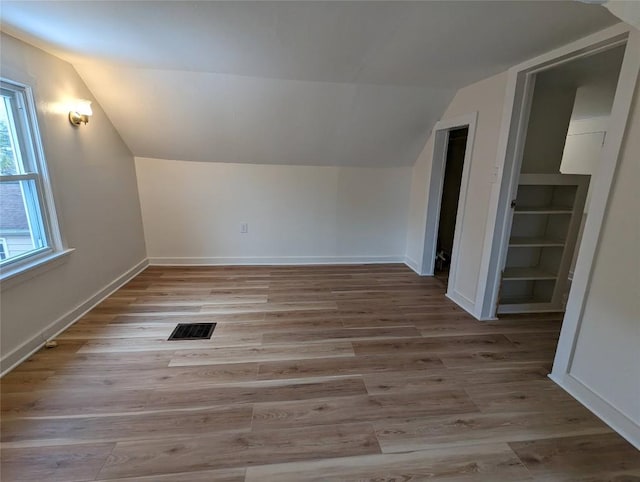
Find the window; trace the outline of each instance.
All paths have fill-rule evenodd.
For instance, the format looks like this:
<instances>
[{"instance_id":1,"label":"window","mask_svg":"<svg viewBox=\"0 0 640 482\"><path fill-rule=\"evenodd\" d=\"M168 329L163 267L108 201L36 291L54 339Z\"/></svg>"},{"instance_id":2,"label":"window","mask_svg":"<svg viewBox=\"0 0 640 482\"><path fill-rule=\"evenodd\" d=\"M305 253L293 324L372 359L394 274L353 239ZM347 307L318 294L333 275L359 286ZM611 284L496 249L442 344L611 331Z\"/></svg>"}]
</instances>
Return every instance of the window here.
<instances>
[{"instance_id":1,"label":"window","mask_svg":"<svg viewBox=\"0 0 640 482\"><path fill-rule=\"evenodd\" d=\"M0 261L5 260L8 256L8 251L6 243L6 241L4 238L0 238Z\"/></svg>"},{"instance_id":2,"label":"window","mask_svg":"<svg viewBox=\"0 0 640 482\"><path fill-rule=\"evenodd\" d=\"M51 228L56 226L53 201L48 184L48 179L41 148L31 93L28 87L2 79L0 83L1 100L0 105L0 237L2 241L0 251L0 267L5 268L9 265L13 268L32 260L36 257L43 257L61 248L59 233Z\"/></svg>"}]
</instances>

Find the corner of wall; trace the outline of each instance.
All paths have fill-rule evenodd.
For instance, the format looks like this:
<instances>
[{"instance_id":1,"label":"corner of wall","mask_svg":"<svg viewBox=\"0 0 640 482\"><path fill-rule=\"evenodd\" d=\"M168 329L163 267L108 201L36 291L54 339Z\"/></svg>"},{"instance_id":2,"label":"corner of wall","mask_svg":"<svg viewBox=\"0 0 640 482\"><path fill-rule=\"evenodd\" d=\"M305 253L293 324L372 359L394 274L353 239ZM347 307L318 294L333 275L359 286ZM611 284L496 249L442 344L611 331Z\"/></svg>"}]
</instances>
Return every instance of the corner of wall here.
<instances>
[{"instance_id":1,"label":"corner of wall","mask_svg":"<svg viewBox=\"0 0 640 482\"><path fill-rule=\"evenodd\" d=\"M29 339L8 353L3 355L0 361L0 377L4 376L10 371L28 358L37 351L43 347L47 340L54 338L74 324L88 312L136 276L144 270L149 264L147 258L144 259L96 292L87 299L54 321L34 335Z\"/></svg>"}]
</instances>

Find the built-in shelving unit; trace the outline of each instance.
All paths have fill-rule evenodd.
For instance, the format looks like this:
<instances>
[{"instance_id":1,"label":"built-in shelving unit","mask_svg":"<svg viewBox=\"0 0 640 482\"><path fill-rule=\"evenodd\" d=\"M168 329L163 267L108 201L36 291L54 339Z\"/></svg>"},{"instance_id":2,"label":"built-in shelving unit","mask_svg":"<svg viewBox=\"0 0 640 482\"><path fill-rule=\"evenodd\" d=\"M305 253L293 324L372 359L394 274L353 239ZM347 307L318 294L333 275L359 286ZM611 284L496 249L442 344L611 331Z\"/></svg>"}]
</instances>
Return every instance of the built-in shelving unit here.
<instances>
[{"instance_id":1,"label":"built-in shelving unit","mask_svg":"<svg viewBox=\"0 0 640 482\"><path fill-rule=\"evenodd\" d=\"M563 311L563 302L568 289L568 275L584 207L589 180L589 176L554 174L520 174L517 196L513 208L513 217L506 261L502 276L498 313L517 313L555 311Z\"/></svg>"}]
</instances>

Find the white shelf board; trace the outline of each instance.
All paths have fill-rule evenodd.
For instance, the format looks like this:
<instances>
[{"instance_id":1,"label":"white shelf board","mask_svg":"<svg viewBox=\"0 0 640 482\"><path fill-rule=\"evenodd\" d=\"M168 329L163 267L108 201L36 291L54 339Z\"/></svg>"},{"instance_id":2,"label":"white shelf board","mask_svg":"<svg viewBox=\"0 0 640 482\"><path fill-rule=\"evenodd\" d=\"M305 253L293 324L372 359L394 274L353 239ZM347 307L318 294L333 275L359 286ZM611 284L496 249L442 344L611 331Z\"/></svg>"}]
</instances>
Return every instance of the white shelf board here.
<instances>
[{"instance_id":1,"label":"white shelf board","mask_svg":"<svg viewBox=\"0 0 640 482\"><path fill-rule=\"evenodd\" d=\"M561 247L565 245L564 240L558 238L540 237L512 237L509 241L509 247Z\"/></svg>"},{"instance_id":2,"label":"white shelf board","mask_svg":"<svg viewBox=\"0 0 640 482\"><path fill-rule=\"evenodd\" d=\"M533 313L556 312L562 312L564 311L563 307L544 301L539 301L532 299L527 300L520 298L522 299L505 300L500 302L497 311L498 314L520 313Z\"/></svg>"},{"instance_id":3,"label":"white shelf board","mask_svg":"<svg viewBox=\"0 0 640 482\"><path fill-rule=\"evenodd\" d=\"M557 274L555 274L538 267L508 267L504 269L503 276L503 280L509 280L513 281L520 280L553 280L557 279Z\"/></svg>"},{"instance_id":4,"label":"white shelf board","mask_svg":"<svg viewBox=\"0 0 640 482\"><path fill-rule=\"evenodd\" d=\"M516 207L514 213L517 214L572 214L573 212L572 208L564 206L542 206L536 207L524 206Z\"/></svg>"}]
</instances>

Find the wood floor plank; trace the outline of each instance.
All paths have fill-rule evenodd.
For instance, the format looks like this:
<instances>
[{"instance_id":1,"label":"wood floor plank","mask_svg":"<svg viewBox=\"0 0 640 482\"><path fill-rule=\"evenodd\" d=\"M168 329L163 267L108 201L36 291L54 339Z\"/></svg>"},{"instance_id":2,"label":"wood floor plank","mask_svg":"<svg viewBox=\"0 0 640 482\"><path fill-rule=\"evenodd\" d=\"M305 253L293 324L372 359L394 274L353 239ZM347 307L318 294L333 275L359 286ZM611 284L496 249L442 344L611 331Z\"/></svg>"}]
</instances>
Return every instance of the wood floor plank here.
<instances>
[{"instance_id":1,"label":"wood floor plank","mask_svg":"<svg viewBox=\"0 0 640 482\"><path fill-rule=\"evenodd\" d=\"M225 364L173 367L139 370L136 377L131 376L132 371L118 365L116 368L84 368L80 367L74 372L54 376L49 379L51 383L71 389L81 390L106 387L115 390L180 388L186 388L195 386L204 387L232 381L251 381L256 380L259 366L257 363L229 363Z\"/></svg>"},{"instance_id":2,"label":"wood floor plank","mask_svg":"<svg viewBox=\"0 0 640 482\"><path fill-rule=\"evenodd\" d=\"M335 459L269 465L247 468L246 482L307 482L354 481L369 480L374 481L418 481L422 480L468 482L507 481L520 482L532 480L527 470L506 444L496 445L486 445L439 450L419 451L401 454L368 455Z\"/></svg>"},{"instance_id":3,"label":"wood floor plank","mask_svg":"<svg viewBox=\"0 0 640 482\"><path fill-rule=\"evenodd\" d=\"M48 440L54 440L60 443L76 443L80 441L100 442L145 439L163 439L179 436L201 435L227 431L242 431L251 429L252 405L214 407L205 409L190 409L149 412L139 412L120 415L111 414L98 416L48 417L12 418L4 421L1 440L4 445L11 442L23 442L28 441L35 445Z\"/></svg>"},{"instance_id":4,"label":"wood floor plank","mask_svg":"<svg viewBox=\"0 0 640 482\"><path fill-rule=\"evenodd\" d=\"M261 344L262 337L260 333L237 335L216 334L212 339L202 340L168 340L174 327L170 326L165 335L161 337L135 338L123 338L99 337L87 341L77 353L107 353L153 351L165 350L171 352L183 351L190 349L197 350L217 347L226 349L232 347L257 346Z\"/></svg>"},{"instance_id":5,"label":"wood floor plank","mask_svg":"<svg viewBox=\"0 0 640 482\"><path fill-rule=\"evenodd\" d=\"M0 394L4 395L10 393L29 391L34 389L38 389L46 385L49 378L55 374L55 370L36 370L24 369L23 364L5 375L0 381Z\"/></svg>"},{"instance_id":6,"label":"wood floor plank","mask_svg":"<svg viewBox=\"0 0 640 482\"><path fill-rule=\"evenodd\" d=\"M359 340L408 338L415 337L420 335L416 328L411 326L399 326L397 327L368 328L359 328L324 329L315 331L270 333L263 336L262 342L265 344L300 343L323 342L329 340Z\"/></svg>"},{"instance_id":7,"label":"wood floor plank","mask_svg":"<svg viewBox=\"0 0 640 482\"><path fill-rule=\"evenodd\" d=\"M261 346L209 348L178 350L174 355L169 364L170 367L202 365L212 365L245 362L249 361L256 362L309 359L331 357L354 357L354 352L351 343L335 341L319 344L301 346L281 345L267 345Z\"/></svg>"},{"instance_id":8,"label":"wood floor plank","mask_svg":"<svg viewBox=\"0 0 640 482\"><path fill-rule=\"evenodd\" d=\"M523 411L527 412L544 410L548 406L558 407L563 406L574 406L575 400L557 385L548 383L545 379L537 381L522 381L494 384L467 386L466 391L481 411L486 412Z\"/></svg>"},{"instance_id":9,"label":"wood floor plank","mask_svg":"<svg viewBox=\"0 0 640 482\"><path fill-rule=\"evenodd\" d=\"M426 369L444 366L439 358L427 356L422 354L411 354L407 355L388 355L326 358L311 360L274 361L259 363L258 379L272 379L295 378L302 376L322 376L363 374L389 371L414 370Z\"/></svg>"},{"instance_id":10,"label":"wood floor plank","mask_svg":"<svg viewBox=\"0 0 640 482\"><path fill-rule=\"evenodd\" d=\"M245 468L231 468L229 469L184 472L172 474L132 477L113 479L95 479L101 481L109 480L109 482L200 482L245 482Z\"/></svg>"},{"instance_id":11,"label":"wood floor plank","mask_svg":"<svg viewBox=\"0 0 640 482\"><path fill-rule=\"evenodd\" d=\"M512 324L507 324L500 322L480 322L474 319L462 318L455 314L435 316L431 314L427 319L417 317L413 315L405 315L406 319L416 327L424 337L439 336L454 336L462 333L466 335L503 334L511 341L517 345L517 339L512 339L509 335L514 335L528 338L530 334L539 334L547 333L554 336L557 343L561 323L544 321L519 321ZM531 346L526 340L522 345Z\"/></svg>"},{"instance_id":12,"label":"wood floor plank","mask_svg":"<svg viewBox=\"0 0 640 482\"><path fill-rule=\"evenodd\" d=\"M553 360L555 349L542 349L533 347L532 349L506 350L494 350L490 349L486 350L479 349L452 353L444 353L439 355L445 366L452 368L485 366L486 367L505 367L512 366L523 363L528 364L536 364L543 365Z\"/></svg>"},{"instance_id":13,"label":"wood floor plank","mask_svg":"<svg viewBox=\"0 0 640 482\"><path fill-rule=\"evenodd\" d=\"M354 352L359 355L367 355L382 354L391 352L406 353L413 352L435 354L449 354L459 352L466 353L472 350L477 350L497 352L514 350L515 346L503 335L498 334L494 335L479 335L445 336L429 338L416 338L396 340L379 340L353 341Z\"/></svg>"},{"instance_id":14,"label":"wood floor plank","mask_svg":"<svg viewBox=\"0 0 640 482\"><path fill-rule=\"evenodd\" d=\"M550 360L545 364L536 362L488 365L473 366L453 369L449 367L448 372L460 380L465 387L484 386L515 382L540 381L544 381L547 385L551 384L548 376L551 366Z\"/></svg>"},{"instance_id":15,"label":"wood floor plank","mask_svg":"<svg viewBox=\"0 0 640 482\"><path fill-rule=\"evenodd\" d=\"M406 372L394 372L372 373L362 375L368 394L375 394L416 392L421 393L425 396L428 396L426 392L444 390L461 389L465 386L459 377L452 370L446 369L433 369L426 371Z\"/></svg>"},{"instance_id":16,"label":"wood floor plank","mask_svg":"<svg viewBox=\"0 0 640 482\"><path fill-rule=\"evenodd\" d=\"M374 422L379 442L385 453L401 452L449 446L460 446L484 443L499 443L559 437L563 435L590 435L610 432L607 426L586 409L577 405L570 410L565 409L556 412L484 413L476 412L467 414L408 418L401 422L387 421Z\"/></svg>"},{"instance_id":17,"label":"wood floor plank","mask_svg":"<svg viewBox=\"0 0 640 482\"><path fill-rule=\"evenodd\" d=\"M153 389L145 389L115 390L110 387L87 389L70 389L70 387L53 384L49 389L32 390L23 392L3 393L1 406L2 416L5 420L11 416L57 416L87 414L94 414L135 411L144 409L153 393Z\"/></svg>"},{"instance_id":18,"label":"wood floor plank","mask_svg":"<svg viewBox=\"0 0 640 482\"><path fill-rule=\"evenodd\" d=\"M116 445L112 443L104 443L102 444L65 445L57 446L13 449L9 448L1 448L0 453L2 464L1 476L3 480L14 482L58 482L68 482L94 480L103 465Z\"/></svg>"},{"instance_id":19,"label":"wood floor plank","mask_svg":"<svg viewBox=\"0 0 640 482\"><path fill-rule=\"evenodd\" d=\"M122 482L214 482L244 482L245 476L245 468L233 468L231 469L209 470L190 472L182 472L174 474L158 475L153 475L138 477L129 477L122 479L96 479L97 481Z\"/></svg>"},{"instance_id":20,"label":"wood floor plank","mask_svg":"<svg viewBox=\"0 0 640 482\"><path fill-rule=\"evenodd\" d=\"M200 313L225 314L235 313L272 312L281 312L305 310L309 311L333 309L337 309L337 304L333 301L302 301L298 302L271 302L256 304L231 304L221 305L203 304L200 308ZM186 311L182 306L180 310L166 310L169 311ZM161 307L153 307L156 308L163 308Z\"/></svg>"},{"instance_id":21,"label":"wood floor plank","mask_svg":"<svg viewBox=\"0 0 640 482\"><path fill-rule=\"evenodd\" d=\"M475 406L463 390L443 390L426 393L422 392L414 393L371 395L286 402L256 404L254 411L253 428L279 428L355 422L388 420L427 416L448 413L464 413L476 410Z\"/></svg>"},{"instance_id":22,"label":"wood floor plank","mask_svg":"<svg viewBox=\"0 0 640 482\"><path fill-rule=\"evenodd\" d=\"M361 378L352 376L327 379L309 379L289 381L265 381L215 385L208 388L200 388L190 389L180 388L156 390L145 406L146 409L180 408L215 405L278 402L324 398L334 398L339 399L367 393L364 383Z\"/></svg>"},{"instance_id":23,"label":"wood floor plank","mask_svg":"<svg viewBox=\"0 0 640 482\"><path fill-rule=\"evenodd\" d=\"M194 437L169 441L128 442L118 443L99 474L99 477L110 478L183 472L187 469L192 470L201 470L217 468L239 467L325 458L381 453L372 427L368 424L346 424L338 426L326 426L257 431L239 434L225 434L202 437Z\"/></svg>"},{"instance_id":24,"label":"wood floor plank","mask_svg":"<svg viewBox=\"0 0 640 482\"><path fill-rule=\"evenodd\" d=\"M545 481L612 480L624 480L631 481L640 479L640 452L622 438L615 434L608 433L576 437L567 437L511 443L510 445L536 480Z\"/></svg>"},{"instance_id":25,"label":"wood floor plank","mask_svg":"<svg viewBox=\"0 0 640 482\"><path fill-rule=\"evenodd\" d=\"M265 319L265 313L257 312L249 313L168 313L154 313L124 314L114 316L110 323L164 322L174 325L177 323L191 323L214 322L232 322L236 321L251 322L258 322Z\"/></svg>"}]
</instances>

